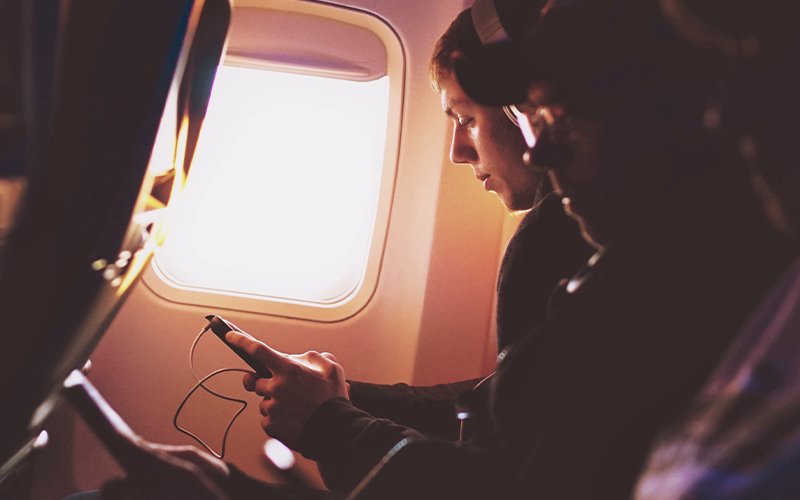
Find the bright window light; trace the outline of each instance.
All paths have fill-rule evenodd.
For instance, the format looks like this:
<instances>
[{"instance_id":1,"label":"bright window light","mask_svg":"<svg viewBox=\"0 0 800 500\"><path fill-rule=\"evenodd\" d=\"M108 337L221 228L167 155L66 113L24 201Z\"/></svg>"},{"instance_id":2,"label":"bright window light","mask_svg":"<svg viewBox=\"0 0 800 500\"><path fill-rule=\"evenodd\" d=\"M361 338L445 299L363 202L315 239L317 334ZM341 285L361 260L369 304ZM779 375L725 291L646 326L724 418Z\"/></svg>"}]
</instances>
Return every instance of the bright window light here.
<instances>
[{"instance_id":1,"label":"bright window light","mask_svg":"<svg viewBox=\"0 0 800 500\"><path fill-rule=\"evenodd\" d=\"M155 257L160 271L177 286L322 304L330 304L344 299L357 289L364 276L375 217L383 164L389 96L389 77L359 82L221 65L218 71L207 113L187 183L165 241Z\"/></svg>"}]
</instances>

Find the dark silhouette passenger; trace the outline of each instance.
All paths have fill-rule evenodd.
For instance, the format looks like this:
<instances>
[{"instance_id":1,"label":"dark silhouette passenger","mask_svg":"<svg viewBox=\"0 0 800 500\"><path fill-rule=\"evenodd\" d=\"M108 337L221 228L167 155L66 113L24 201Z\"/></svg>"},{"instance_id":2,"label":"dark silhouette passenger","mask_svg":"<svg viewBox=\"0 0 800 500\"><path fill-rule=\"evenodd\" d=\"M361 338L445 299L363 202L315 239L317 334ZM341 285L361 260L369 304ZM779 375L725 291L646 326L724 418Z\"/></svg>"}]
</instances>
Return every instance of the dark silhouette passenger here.
<instances>
[{"instance_id":1,"label":"dark silhouette passenger","mask_svg":"<svg viewBox=\"0 0 800 500\"><path fill-rule=\"evenodd\" d=\"M741 331L733 345L682 419L661 433L637 487L636 499L800 499L800 261L796 260L781 277ZM788 4L781 2L765 2L697 0L662 0L663 7L686 38L703 49L719 52L728 62L720 76L722 90L709 102L706 125L719 133L720 139L750 165L755 187L774 226L795 239L800 236L800 152L797 142L800 132L800 100L796 92L800 84L800 38Z\"/></svg>"}]
</instances>

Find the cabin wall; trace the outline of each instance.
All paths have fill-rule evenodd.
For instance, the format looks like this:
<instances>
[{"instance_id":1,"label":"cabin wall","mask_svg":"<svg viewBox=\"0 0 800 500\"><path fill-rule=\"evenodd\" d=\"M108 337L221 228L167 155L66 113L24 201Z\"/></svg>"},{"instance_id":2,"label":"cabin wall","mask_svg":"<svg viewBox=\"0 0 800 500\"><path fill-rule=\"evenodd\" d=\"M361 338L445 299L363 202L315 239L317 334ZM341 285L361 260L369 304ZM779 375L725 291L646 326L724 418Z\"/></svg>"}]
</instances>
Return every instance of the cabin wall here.
<instances>
[{"instance_id":1,"label":"cabin wall","mask_svg":"<svg viewBox=\"0 0 800 500\"><path fill-rule=\"evenodd\" d=\"M486 193L469 166L453 166L447 158L452 127L442 112L437 95L430 88L427 76L428 57L435 41L465 4L462 0L426 1L354 0L348 4L376 12L393 26L403 43L407 60L399 165L386 247L376 292L366 307L356 315L341 322L323 323L172 303L160 298L140 280L92 357L93 368L89 378L132 428L150 441L173 444L195 444L192 440L175 430L171 422L178 406L195 383L189 368L189 349L209 313L218 313L278 350L295 353L311 350L332 352L345 369L348 378L379 383L435 384L479 377L491 371L494 358L494 288L500 257L518 219L508 215L496 196ZM49 427L52 443L35 461L33 499L55 500L75 491L96 488L121 471L69 408L61 408ZM250 405L231 428L225 459L261 479L280 480L265 464L260 450L265 438L259 424L258 399L241 389L241 373L223 374L211 386L227 394L242 396ZM224 428L239 406L197 392L186 407L180 421L219 450ZM199 341L194 364L200 377L222 367L245 366L211 335ZM314 482L314 464L302 465Z\"/></svg>"}]
</instances>

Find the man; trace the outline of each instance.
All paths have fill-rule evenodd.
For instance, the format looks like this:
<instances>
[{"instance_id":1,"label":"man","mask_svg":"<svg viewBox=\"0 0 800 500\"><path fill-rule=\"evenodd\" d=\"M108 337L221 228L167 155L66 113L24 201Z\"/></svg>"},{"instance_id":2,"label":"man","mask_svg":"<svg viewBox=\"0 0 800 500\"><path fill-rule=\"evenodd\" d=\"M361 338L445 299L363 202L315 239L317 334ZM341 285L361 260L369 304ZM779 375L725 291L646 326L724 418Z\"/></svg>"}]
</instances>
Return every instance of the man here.
<instances>
[{"instance_id":1,"label":"man","mask_svg":"<svg viewBox=\"0 0 800 500\"><path fill-rule=\"evenodd\" d=\"M535 327L546 318L548 301L555 284L575 272L591 255L590 247L578 238L575 224L566 217L557 196L551 194L552 188L548 178L541 171L527 167L521 158L526 148L516 124L502 108L480 105L467 96L456 81L453 69L454 56L487 42L493 35L492 27L478 21L477 29L473 9L467 9L458 15L436 44L431 58L429 76L433 87L440 95L443 109L454 125L449 158L454 164L471 164L477 178L490 191L494 191L510 211L529 210L508 245L498 280L497 329L498 351L502 351L518 335ZM538 2L529 2L534 7Z\"/></svg>"},{"instance_id":2,"label":"man","mask_svg":"<svg viewBox=\"0 0 800 500\"><path fill-rule=\"evenodd\" d=\"M483 43L473 23L471 10L467 9L456 18L437 43L432 55L429 74L434 89L441 95L442 107L454 124L450 155L452 163L471 165L477 178L512 211L528 210L538 203L526 216L508 246L498 281L498 347L501 351L522 334L545 320L549 295L559 281L575 272L591 254L591 248L581 240L577 226L564 213L559 199L548 195L546 177L525 165L521 157L526 147L517 127L501 108L478 105L464 94L453 76L453 55ZM266 398L261 407L263 429L318 463L327 487L339 491L349 491L404 437L424 435L456 440L458 427L454 402L456 397L475 386L480 380L431 387L387 386L349 382L349 393L335 393L351 402L340 400L323 405L333 394L325 393L306 407L294 407L294 392L307 393L315 383L311 376L306 390L295 384L306 374L301 370L283 378L259 381L253 376L245 376L245 387ZM478 422L468 427L473 437L487 438L489 424L486 415L485 388L462 398L462 404ZM301 359L310 365L325 361L315 357ZM337 370L342 368L326 364L326 369Z\"/></svg>"}]
</instances>

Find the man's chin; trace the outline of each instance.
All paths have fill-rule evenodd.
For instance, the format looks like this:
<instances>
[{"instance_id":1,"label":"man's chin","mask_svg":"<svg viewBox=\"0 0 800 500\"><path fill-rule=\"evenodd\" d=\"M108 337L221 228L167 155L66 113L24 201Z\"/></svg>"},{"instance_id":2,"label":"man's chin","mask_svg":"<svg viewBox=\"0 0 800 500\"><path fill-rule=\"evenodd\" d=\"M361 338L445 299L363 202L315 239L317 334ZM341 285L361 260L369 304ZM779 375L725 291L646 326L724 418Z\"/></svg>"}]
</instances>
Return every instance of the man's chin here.
<instances>
[{"instance_id":1,"label":"man's chin","mask_svg":"<svg viewBox=\"0 0 800 500\"><path fill-rule=\"evenodd\" d=\"M495 193L508 211L512 213L521 212L532 209L535 204L535 199L521 199L504 194Z\"/></svg>"}]
</instances>

